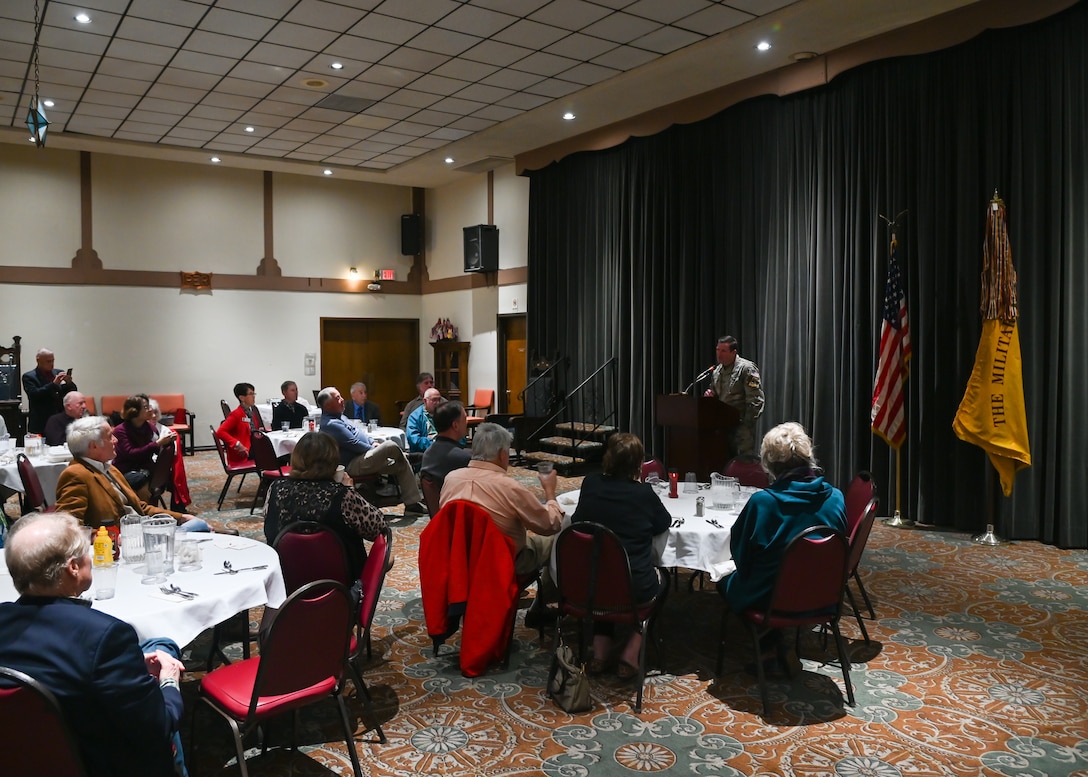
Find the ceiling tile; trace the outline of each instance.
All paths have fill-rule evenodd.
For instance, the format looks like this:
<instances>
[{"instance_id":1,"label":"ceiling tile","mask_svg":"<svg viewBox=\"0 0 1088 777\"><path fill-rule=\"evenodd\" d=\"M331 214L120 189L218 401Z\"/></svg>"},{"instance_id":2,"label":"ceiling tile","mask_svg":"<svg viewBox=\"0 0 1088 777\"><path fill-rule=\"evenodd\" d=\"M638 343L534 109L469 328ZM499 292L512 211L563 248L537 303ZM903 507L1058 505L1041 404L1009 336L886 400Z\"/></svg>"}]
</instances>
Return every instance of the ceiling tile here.
<instances>
[{"instance_id":1,"label":"ceiling tile","mask_svg":"<svg viewBox=\"0 0 1088 777\"><path fill-rule=\"evenodd\" d=\"M623 71L629 70L658 58L656 53L627 46L620 46L592 60L593 63Z\"/></svg>"},{"instance_id":2,"label":"ceiling tile","mask_svg":"<svg viewBox=\"0 0 1088 777\"><path fill-rule=\"evenodd\" d=\"M40 83L44 86L60 85L69 86L85 86L89 83L91 76L89 73L78 70L63 68L39 68Z\"/></svg>"},{"instance_id":3,"label":"ceiling tile","mask_svg":"<svg viewBox=\"0 0 1088 777\"><path fill-rule=\"evenodd\" d=\"M454 11L459 7L460 3L449 0L386 0L374 10L378 13L410 19L427 24L433 24Z\"/></svg>"},{"instance_id":4,"label":"ceiling tile","mask_svg":"<svg viewBox=\"0 0 1088 777\"><path fill-rule=\"evenodd\" d=\"M464 5L435 24L441 28L454 30L467 34L487 38L516 22L519 17L511 15L500 13L471 5Z\"/></svg>"},{"instance_id":5,"label":"ceiling tile","mask_svg":"<svg viewBox=\"0 0 1088 777\"><path fill-rule=\"evenodd\" d=\"M390 94L397 90L395 87L376 83L369 83L361 81L356 81L345 85L334 94L339 96L379 101Z\"/></svg>"},{"instance_id":6,"label":"ceiling tile","mask_svg":"<svg viewBox=\"0 0 1088 777\"><path fill-rule=\"evenodd\" d=\"M481 118L467 116L448 126L455 129L468 130L472 132L478 132L493 126L496 122L492 120L488 120Z\"/></svg>"},{"instance_id":7,"label":"ceiling tile","mask_svg":"<svg viewBox=\"0 0 1088 777\"><path fill-rule=\"evenodd\" d=\"M472 133L465 130L457 130L449 128L441 128L427 136L433 139L439 139L449 141L456 141Z\"/></svg>"},{"instance_id":8,"label":"ceiling tile","mask_svg":"<svg viewBox=\"0 0 1088 777\"><path fill-rule=\"evenodd\" d=\"M568 36L545 48L545 52L574 59L587 60L600 55L617 47L614 42L576 33Z\"/></svg>"},{"instance_id":9,"label":"ceiling tile","mask_svg":"<svg viewBox=\"0 0 1088 777\"><path fill-rule=\"evenodd\" d=\"M200 30L212 31L218 34L243 38L252 41L258 41L265 37L275 25L275 21L266 17L219 8L212 7L204 17L198 26Z\"/></svg>"},{"instance_id":10,"label":"ceiling tile","mask_svg":"<svg viewBox=\"0 0 1088 777\"><path fill-rule=\"evenodd\" d=\"M431 71L436 75L468 81L476 81L484 78L497 71L499 67L460 58L456 58Z\"/></svg>"},{"instance_id":11,"label":"ceiling tile","mask_svg":"<svg viewBox=\"0 0 1088 777\"><path fill-rule=\"evenodd\" d=\"M102 58L98 68L98 73L106 75L119 76L143 82L147 85L153 82L163 69L161 65L134 62L110 57Z\"/></svg>"},{"instance_id":12,"label":"ceiling tile","mask_svg":"<svg viewBox=\"0 0 1088 777\"><path fill-rule=\"evenodd\" d=\"M434 94L447 95L453 94L467 86L468 82L457 79L452 79L434 75L424 75L412 83L412 88L419 91L429 92Z\"/></svg>"},{"instance_id":13,"label":"ceiling tile","mask_svg":"<svg viewBox=\"0 0 1088 777\"><path fill-rule=\"evenodd\" d=\"M711 0L638 0L624 9L628 13L665 24L669 24L679 19L715 5Z\"/></svg>"},{"instance_id":14,"label":"ceiling tile","mask_svg":"<svg viewBox=\"0 0 1088 777\"><path fill-rule=\"evenodd\" d=\"M426 108L439 100L441 96L409 89L399 89L384 99L388 102L395 104L415 107L420 108Z\"/></svg>"},{"instance_id":15,"label":"ceiling tile","mask_svg":"<svg viewBox=\"0 0 1088 777\"><path fill-rule=\"evenodd\" d=\"M475 112L484 107L486 103L451 97L434 104L433 109L438 111L454 113L462 115Z\"/></svg>"},{"instance_id":16,"label":"ceiling tile","mask_svg":"<svg viewBox=\"0 0 1088 777\"><path fill-rule=\"evenodd\" d=\"M237 61L236 59L216 56L193 51L179 50L172 61L171 66L176 68L220 75L224 75L232 69Z\"/></svg>"},{"instance_id":17,"label":"ceiling tile","mask_svg":"<svg viewBox=\"0 0 1088 777\"><path fill-rule=\"evenodd\" d=\"M375 116L387 119L403 120L416 113L416 109L408 106L400 106L382 102L375 105L367 109L366 113Z\"/></svg>"},{"instance_id":18,"label":"ceiling tile","mask_svg":"<svg viewBox=\"0 0 1088 777\"><path fill-rule=\"evenodd\" d=\"M239 110L248 110L258 103L258 98L243 95L231 94L216 91L210 93L202 100L202 104L214 107L221 107Z\"/></svg>"},{"instance_id":19,"label":"ceiling tile","mask_svg":"<svg viewBox=\"0 0 1088 777\"><path fill-rule=\"evenodd\" d=\"M371 140L375 142L388 143L394 146L398 146L414 140L416 136L411 136L389 131L383 131L372 136Z\"/></svg>"},{"instance_id":20,"label":"ceiling tile","mask_svg":"<svg viewBox=\"0 0 1088 777\"><path fill-rule=\"evenodd\" d=\"M252 50L248 52L245 58L248 61L294 69L298 69L307 65L313 57L308 50L262 42L255 45Z\"/></svg>"},{"instance_id":21,"label":"ceiling tile","mask_svg":"<svg viewBox=\"0 0 1088 777\"><path fill-rule=\"evenodd\" d=\"M364 114L360 114L347 120L345 124L353 127L380 130L384 129L396 122L387 118Z\"/></svg>"},{"instance_id":22,"label":"ceiling tile","mask_svg":"<svg viewBox=\"0 0 1088 777\"><path fill-rule=\"evenodd\" d=\"M755 15L763 15L794 3L798 0L728 0L728 5Z\"/></svg>"},{"instance_id":23,"label":"ceiling tile","mask_svg":"<svg viewBox=\"0 0 1088 777\"><path fill-rule=\"evenodd\" d=\"M195 105L189 114L190 117L199 118L204 118L229 122L236 122L243 112L241 110L205 105Z\"/></svg>"},{"instance_id":24,"label":"ceiling tile","mask_svg":"<svg viewBox=\"0 0 1088 777\"><path fill-rule=\"evenodd\" d=\"M628 43L637 38L645 36L662 25L658 23L618 11L598 22L583 29L583 33L619 43Z\"/></svg>"},{"instance_id":25,"label":"ceiling tile","mask_svg":"<svg viewBox=\"0 0 1088 777\"><path fill-rule=\"evenodd\" d=\"M472 115L501 122L523 113L523 110L504 106L492 105L479 110Z\"/></svg>"},{"instance_id":26,"label":"ceiling tile","mask_svg":"<svg viewBox=\"0 0 1088 777\"><path fill-rule=\"evenodd\" d=\"M198 141L197 145L201 145L206 142L214 138L218 133L214 131L202 130L194 128L189 128L178 126L171 130L166 137L167 142L174 142L180 140L191 140Z\"/></svg>"},{"instance_id":27,"label":"ceiling tile","mask_svg":"<svg viewBox=\"0 0 1088 777\"><path fill-rule=\"evenodd\" d=\"M540 81L542 77L538 75L507 68L481 80L482 84L517 90L523 89L532 84Z\"/></svg>"},{"instance_id":28,"label":"ceiling tile","mask_svg":"<svg viewBox=\"0 0 1088 777\"><path fill-rule=\"evenodd\" d=\"M264 38L267 42L307 49L311 51L321 51L340 36L340 31L327 30L296 24L281 22Z\"/></svg>"},{"instance_id":29,"label":"ceiling tile","mask_svg":"<svg viewBox=\"0 0 1088 777\"><path fill-rule=\"evenodd\" d=\"M158 79L158 84L163 85L176 86L199 89L206 91L214 87L221 80L218 75L185 70L178 68L171 67L163 70Z\"/></svg>"},{"instance_id":30,"label":"ceiling tile","mask_svg":"<svg viewBox=\"0 0 1088 777\"><path fill-rule=\"evenodd\" d=\"M474 5L478 5L488 9L507 13L520 16L527 15L548 4L549 0L474 0Z\"/></svg>"},{"instance_id":31,"label":"ceiling tile","mask_svg":"<svg viewBox=\"0 0 1088 777\"><path fill-rule=\"evenodd\" d=\"M319 22L321 27L331 30L346 30L356 24L366 13L365 9L351 8L344 4L319 0L302 0L283 18L287 21L302 24L312 24Z\"/></svg>"},{"instance_id":32,"label":"ceiling tile","mask_svg":"<svg viewBox=\"0 0 1088 777\"><path fill-rule=\"evenodd\" d=\"M492 39L497 41L536 50L542 49L567 35L568 31L563 29L525 19L523 19L496 34Z\"/></svg>"},{"instance_id":33,"label":"ceiling tile","mask_svg":"<svg viewBox=\"0 0 1088 777\"><path fill-rule=\"evenodd\" d=\"M452 113L430 109L426 109L418 112L412 116L412 120L420 123L427 124L433 127L440 127L448 125L459 118L459 114Z\"/></svg>"},{"instance_id":34,"label":"ceiling tile","mask_svg":"<svg viewBox=\"0 0 1088 777\"><path fill-rule=\"evenodd\" d=\"M431 125L419 123L415 121L402 121L392 125L389 129L390 132L417 137L422 137L433 131L437 125Z\"/></svg>"},{"instance_id":35,"label":"ceiling tile","mask_svg":"<svg viewBox=\"0 0 1088 777\"><path fill-rule=\"evenodd\" d=\"M362 82L366 82L396 87L405 86L414 81L422 75L420 72L400 69L381 65L375 65L367 70L358 80L352 82L352 86Z\"/></svg>"},{"instance_id":36,"label":"ceiling tile","mask_svg":"<svg viewBox=\"0 0 1088 777\"><path fill-rule=\"evenodd\" d=\"M351 28L348 32L352 35L398 45L403 44L425 29L426 25L403 19L399 19L376 13L367 15L362 21Z\"/></svg>"},{"instance_id":37,"label":"ceiling tile","mask_svg":"<svg viewBox=\"0 0 1088 777\"><path fill-rule=\"evenodd\" d=\"M311 133L299 131L295 131L281 128L268 136L274 140L283 141L293 141L296 145L310 139L312 137Z\"/></svg>"},{"instance_id":38,"label":"ceiling tile","mask_svg":"<svg viewBox=\"0 0 1088 777\"><path fill-rule=\"evenodd\" d=\"M241 61L230 72L229 76L226 80L230 81L243 80L262 84L267 92L270 85L278 86L293 74L293 70L271 65L248 61Z\"/></svg>"},{"instance_id":39,"label":"ceiling tile","mask_svg":"<svg viewBox=\"0 0 1088 777\"><path fill-rule=\"evenodd\" d=\"M215 89L215 93L225 93L235 95L241 95L254 98L264 98L271 93L275 86L267 83L237 78L230 76L222 79Z\"/></svg>"},{"instance_id":40,"label":"ceiling tile","mask_svg":"<svg viewBox=\"0 0 1088 777\"><path fill-rule=\"evenodd\" d=\"M497 66L507 66L531 54L532 50L492 40L487 40L465 52L462 56L467 59Z\"/></svg>"},{"instance_id":41,"label":"ceiling tile","mask_svg":"<svg viewBox=\"0 0 1088 777\"><path fill-rule=\"evenodd\" d=\"M456 93L455 97L460 99L473 101L484 104L494 103L513 93L516 90L486 85L477 83L471 85Z\"/></svg>"},{"instance_id":42,"label":"ceiling tile","mask_svg":"<svg viewBox=\"0 0 1088 777\"><path fill-rule=\"evenodd\" d=\"M116 92L93 89L89 89L84 95L82 102L84 104L97 104L111 106L122 107L128 109L133 108L141 99L141 95L125 94Z\"/></svg>"},{"instance_id":43,"label":"ceiling tile","mask_svg":"<svg viewBox=\"0 0 1088 777\"><path fill-rule=\"evenodd\" d=\"M53 27L43 27L39 40L39 60L43 57L46 48L100 55L105 51L111 39L105 36L72 30L64 30Z\"/></svg>"},{"instance_id":44,"label":"ceiling tile","mask_svg":"<svg viewBox=\"0 0 1088 777\"><path fill-rule=\"evenodd\" d=\"M446 30L432 27L422 32L411 40L412 48L453 56L459 54L480 43L483 39L479 36L467 34L450 30Z\"/></svg>"},{"instance_id":45,"label":"ceiling tile","mask_svg":"<svg viewBox=\"0 0 1088 777\"><path fill-rule=\"evenodd\" d=\"M632 46L653 51L660 54L666 54L697 42L703 40L704 36L685 30L674 27L663 27L631 42Z\"/></svg>"},{"instance_id":46,"label":"ceiling tile","mask_svg":"<svg viewBox=\"0 0 1088 777\"><path fill-rule=\"evenodd\" d=\"M333 127L336 123L330 122L316 121L311 119L297 118L283 126L287 129L306 132L320 134L325 132Z\"/></svg>"},{"instance_id":47,"label":"ceiling tile","mask_svg":"<svg viewBox=\"0 0 1088 777\"><path fill-rule=\"evenodd\" d=\"M530 94L543 96L554 99L568 95L583 88L582 84L559 79L547 79L525 89L525 92Z\"/></svg>"},{"instance_id":48,"label":"ceiling tile","mask_svg":"<svg viewBox=\"0 0 1088 777\"><path fill-rule=\"evenodd\" d=\"M611 11L595 3L586 2L582 0L554 0L528 16L532 20L548 24L568 30L579 30L608 15Z\"/></svg>"},{"instance_id":49,"label":"ceiling tile","mask_svg":"<svg viewBox=\"0 0 1088 777\"><path fill-rule=\"evenodd\" d=\"M410 144L406 144L403 148L412 148L417 147L425 151L440 147L447 144L447 141L434 138L422 138L415 140Z\"/></svg>"},{"instance_id":50,"label":"ceiling tile","mask_svg":"<svg viewBox=\"0 0 1088 777\"><path fill-rule=\"evenodd\" d=\"M374 63L379 61L397 48L394 44L351 35L342 35L325 49L324 53L332 57L343 58L347 67L347 62L351 61L369 63Z\"/></svg>"},{"instance_id":51,"label":"ceiling tile","mask_svg":"<svg viewBox=\"0 0 1088 777\"><path fill-rule=\"evenodd\" d=\"M695 31L708 36L715 35L725 30L742 25L754 18L745 13L723 6L714 6L676 22L675 26Z\"/></svg>"},{"instance_id":52,"label":"ceiling tile","mask_svg":"<svg viewBox=\"0 0 1088 777\"><path fill-rule=\"evenodd\" d=\"M417 71L421 73L426 73L450 60L447 55L424 51L406 46L398 49L382 60L381 64L387 67L406 70Z\"/></svg>"},{"instance_id":53,"label":"ceiling tile","mask_svg":"<svg viewBox=\"0 0 1088 777\"><path fill-rule=\"evenodd\" d=\"M126 94L142 95L146 89L146 84L140 81L120 77L97 74L92 80L91 84L92 88L105 91L118 92Z\"/></svg>"},{"instance_id":54,"label":"ceiling tile","mask_svg":"<svg viewBox=\"0 0 1088 777\"><path fill-rule=\"evenodd\" d=\"M503 106L517 108L524 110L531 110L548 102L548 98L536 95L532 95L524 92L521 92L505 98L497 104Z\"/></svg>"},{"instance_id":55,"label":"ceiling tile","mask_svg":"<svg viewBox=\"0 0 1088 777\"><path fill-rule=\"evenodd\" d=\"M182 45L189 33L189 29L182 26L162 23L150 20L128 16L121 23L116 37L132 41L140 41L165 47L176 48Z\"/></svg>"},{"instance_id":56,"label":"ceiling tile","mask_svg":"<svg viewBox=\"0 0 1088 777\"><path fill-rule=\"evenodd\" d=\"M242 38L228 36L197 29L186 42L183 50L191 51L236 59L240 59L255 45L254 41Z\"/></svg>"},{"instance_id":57,"label":"ceiling tile","mask_svg":"<svg viewBox=\"0 0 1088 777\"><path fill-rule=\"evenodd\" d=\"M578 64L575 60L544 53L537 52L514 64L513 69L537 74L543 76L551 76L564 71Z\"/></svg>"},{"instance_id":58,"label":"ceiling tile","mask_svg":"<svg viewBox=\"0 0 1088 777\"><path fill-rule=\"evenodd\" d=\"M226 129L231 125L231 121L215 120L193 116L187 116L178 121L177 126L190 129L209 131L214 131L214 134L218 134Z\"/></svg>"},{"instance_id":59,"label":"ceiling tile","mask_svg":"<svg viewBox=\"0 0 1088 777\"><path fill-rule=\"evenodd\" d=\"M342 138L353 141L359 139L364 139L375 133L375 130L361 127L355 127L347 125L341 125L327 132L325 137L331 137Z\"/></svg>"},{"instance_id":60,"label":"ceiling tile","mask_svg":"<svg viewBox=\"0 0 1088 777\"><path fill-rule=\"evenodd\" d=\"M67 123L65 131L101 136L110 136L121 125L121 120L84 115L72 117Z\"/></svg>"},{"instance_id":61,"label":"ceiling tile","mask_svg":"<svg viewBox=\"0 0 1088 777\"><path fill-rule=\"evenodd\" d=\"M130 16L139 18L177 25L187 29L195 27L198 22L209 10L206 3L190 2L183 0L131 0L131 4L128 12Z\"/></svg>"},{"instance_id":62,"label":"ceiling tile","mask_svg":"<svg viewBox=\"0 0 1088 777\"><path fill-rule=\"evenodd\" d=\"M588 63L584 63L562 73L561 78L565 81L573 82L581 87L588 86L618 75L620 71L614 69ZM526 90L533 93L534 89L530 88Z\"/></svg>"},{"instance_id":63,"label":"ceiling tile","mask_svg":"<svg viewBox=\"0 0 1088 777\"><path fill-rule=\"evenodd\" d=\"M169 116L173 117L170 123L176 122L179 116L185 116L188 112L188 107L178 102L162 100L144 97L138 105L138 111L149 113L153 112L160 116ZM141 120L155 121L159 121L159 119L146 118Z\"/></svg>"}]
</instances>

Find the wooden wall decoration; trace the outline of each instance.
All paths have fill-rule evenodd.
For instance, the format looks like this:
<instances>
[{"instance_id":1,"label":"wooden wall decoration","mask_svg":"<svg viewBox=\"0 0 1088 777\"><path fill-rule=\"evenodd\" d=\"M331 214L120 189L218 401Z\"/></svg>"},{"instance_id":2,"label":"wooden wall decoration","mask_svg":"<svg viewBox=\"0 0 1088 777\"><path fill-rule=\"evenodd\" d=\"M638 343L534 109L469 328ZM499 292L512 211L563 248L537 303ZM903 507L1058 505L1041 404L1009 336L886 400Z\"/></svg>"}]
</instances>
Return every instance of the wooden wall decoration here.
<instances>
[{"instance_id":1,"label":"wooden wall decoration","mask_svg":"<svg viewBox=\"0 0 1088 777\"><path fill-rule=\"evenodd\" d=\"M203 291L212 289L212 273L191 272L180 271L180 288L183 290L194 290Z\"/></svg>"}]
</instances>

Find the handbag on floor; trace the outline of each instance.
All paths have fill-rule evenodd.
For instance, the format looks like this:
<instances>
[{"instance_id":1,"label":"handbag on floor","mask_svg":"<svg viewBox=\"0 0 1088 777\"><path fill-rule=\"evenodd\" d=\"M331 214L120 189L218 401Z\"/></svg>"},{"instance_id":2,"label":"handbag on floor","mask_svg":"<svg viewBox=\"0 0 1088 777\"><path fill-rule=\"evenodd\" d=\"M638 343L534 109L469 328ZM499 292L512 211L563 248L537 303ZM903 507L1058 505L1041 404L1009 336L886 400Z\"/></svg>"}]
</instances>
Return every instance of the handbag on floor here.
<instances>
[{"instance_id":1,"label":"handbag on floor","mask_svg":"<svg viewBox=\"0 0 1088 777\"><path fill-rule=\"evenodd\" d=\"M572 649L560 641L557 646L548 683L548 692L559 707L565 711L574 713L586 711L592 708L589 690L589 679L585 670L585 664L577 664Z\"/></svg>"}]
</instances>

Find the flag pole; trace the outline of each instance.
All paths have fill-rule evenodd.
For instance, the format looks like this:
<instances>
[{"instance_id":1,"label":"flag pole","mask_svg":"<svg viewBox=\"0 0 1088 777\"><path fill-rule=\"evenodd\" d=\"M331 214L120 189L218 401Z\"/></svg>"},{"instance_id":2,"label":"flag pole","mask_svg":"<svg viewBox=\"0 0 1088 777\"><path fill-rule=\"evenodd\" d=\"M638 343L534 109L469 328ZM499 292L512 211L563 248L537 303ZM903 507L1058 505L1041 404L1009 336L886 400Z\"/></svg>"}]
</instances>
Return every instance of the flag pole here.
<instances>
[{"instance_id":1,"label":"flag pole","mask_svg":"<svg viewBox=\"0 0 1088 777\"><path fill-rule=\"evenodd\" d=\"M882 524L895 528L912 528L915 522L904 517L901 509L902 477L902 446L907 437L905 384L911 350L907 310L898 263L896 230L898 222L909 211L903 210L892 220L881 214L877 214L891 229L888 265L888 275L884 294L879 354L872 406L872 431L885 440L895 453L895 511L893 516L882 520Z\"/></svg>"}]
</instances>

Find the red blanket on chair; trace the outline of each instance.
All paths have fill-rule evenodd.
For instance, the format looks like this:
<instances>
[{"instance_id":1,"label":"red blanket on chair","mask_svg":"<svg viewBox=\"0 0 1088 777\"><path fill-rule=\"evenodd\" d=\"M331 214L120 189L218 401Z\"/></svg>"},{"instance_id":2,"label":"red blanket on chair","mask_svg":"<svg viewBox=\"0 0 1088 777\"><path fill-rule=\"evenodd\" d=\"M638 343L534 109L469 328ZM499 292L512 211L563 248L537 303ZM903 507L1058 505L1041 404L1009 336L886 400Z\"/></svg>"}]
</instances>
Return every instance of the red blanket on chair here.
<instances>
[{"instance_id":1,"label":"red blanket on chair","mask_svg":"<svg viewBox=\"0 0 1088 777\"><path fill-rule=\"evenodd\" d=\"M460 664L463 676L471 677L483 674L491 663L503 659L510 635L510 623L514 615L519 591L514 570L514 549L512 540L496 528L487 511L470 502L456 499L446 505L431 521L421 535L419 550L419 571L425 618L429 634L437 647L456 631L463 616L464 622L461 641Z\"/></svg>"}]
</instances>

